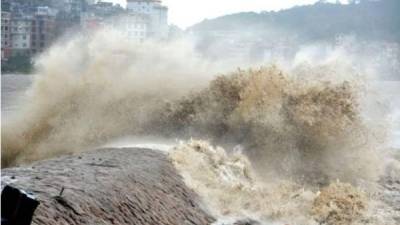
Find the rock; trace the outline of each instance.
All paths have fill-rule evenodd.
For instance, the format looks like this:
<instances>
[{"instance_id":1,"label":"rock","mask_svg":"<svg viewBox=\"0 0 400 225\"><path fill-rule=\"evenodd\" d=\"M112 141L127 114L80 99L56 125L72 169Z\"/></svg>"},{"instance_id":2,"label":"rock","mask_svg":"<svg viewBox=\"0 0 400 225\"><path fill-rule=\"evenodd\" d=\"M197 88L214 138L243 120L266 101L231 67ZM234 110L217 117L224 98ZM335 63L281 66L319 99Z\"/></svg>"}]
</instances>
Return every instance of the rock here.
<instances>
[{"instance_id":1,"label":"rock","mask_svg":"<svg viewBox=\"0 0 400 225\"><path fill-rule=\"evenodd\" d=\"M125 149L104 149L73 156L65 156L50 160L41 161L25 167L9 168L2 170L2 177L16 177L10 185L34 194L40 203L34 215L32 224L43 225L68 224L72 225L83 224L181 224L210 224L215 220L199 207L196 194L185 186L180 176L164 154L160 152L147 149L139 149L127 148ZM93 161L94 158L101 158L103 161ZM2 182L2 188L8 183ZM59 192L64 188L61 196Z\"/></svg>"},{"instance_id":2,"label":"rock","mask_svg":"<svg viewBox=\"0 0 400 225\"><path fill-rule=\"evenodd\" d=\"M261 223L252 219L245 219L237 221L232 225L261 225Z\"/></svg>"}]
</instances>

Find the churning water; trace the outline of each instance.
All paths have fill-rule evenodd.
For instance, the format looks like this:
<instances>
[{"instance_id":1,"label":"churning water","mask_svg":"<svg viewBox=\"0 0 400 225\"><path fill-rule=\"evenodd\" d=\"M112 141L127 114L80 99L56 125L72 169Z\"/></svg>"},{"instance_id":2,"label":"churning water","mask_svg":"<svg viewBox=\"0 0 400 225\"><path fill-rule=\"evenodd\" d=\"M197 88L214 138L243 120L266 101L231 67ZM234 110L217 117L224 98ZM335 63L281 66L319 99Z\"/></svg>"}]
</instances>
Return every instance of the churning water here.
<instances>
[{"instance_id":1,"label":"churning water","mask_svg":"<svg viewBox=\"0 0 400 225\"><path fill-rule=\"evenodd\" d=\"M90 36L76 38L62 45L56 45L36 60L36 73L30 86L30 78L18 75L2 76L2 166L10 166L63 154L82 151L102 146L114 146L121 147L136 146L167 149L172 162L181 173L186 183L201 196L205 208L218 219L215 224L224 224L240 220L252 220L264 224L396 224L399 214L396 207L384 201L381 179L387 175L398 176L400 166L396 157L399 139L399 102L396 98L400 90L398 82L382 82L365 75L344 58L322 62L284 66L272 64L244 69L233 68L230 63L203 60L186 42L136 44L128 42L117 33L101 31Z\"/></svg>"}]
</instances>

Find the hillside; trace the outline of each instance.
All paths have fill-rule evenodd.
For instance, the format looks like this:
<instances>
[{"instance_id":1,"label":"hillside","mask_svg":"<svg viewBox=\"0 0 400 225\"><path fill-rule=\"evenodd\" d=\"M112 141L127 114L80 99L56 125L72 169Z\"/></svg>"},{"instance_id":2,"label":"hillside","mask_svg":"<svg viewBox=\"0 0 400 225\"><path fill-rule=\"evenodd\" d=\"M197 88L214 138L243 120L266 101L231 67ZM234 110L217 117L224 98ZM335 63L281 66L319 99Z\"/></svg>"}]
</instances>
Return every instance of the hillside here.
<instances>
[{"instance_id":1,"label":"hillside","mask_svg":"<svg viewBox=\"0 0 400 225\"><path fill-rule=\"evenodd\" d=\"M313 5L304 6L300 6L289 9L276 12L263 12L259 13L251 12L246 12L228 15L209 20L205 20L187 29L200 35L209 32L221 31L224 32L233 32L237 31L244 32L251 31L258 34L269 33L273 30L278 33L289 33L296 36L302 41L312 41L330 39L338 35L345 34L350 34L364 39L375 40L382 40L400 42L400 7L400 1L396 0L362 0L347 5L318 2Z\"/></svg>"}]
</instances>

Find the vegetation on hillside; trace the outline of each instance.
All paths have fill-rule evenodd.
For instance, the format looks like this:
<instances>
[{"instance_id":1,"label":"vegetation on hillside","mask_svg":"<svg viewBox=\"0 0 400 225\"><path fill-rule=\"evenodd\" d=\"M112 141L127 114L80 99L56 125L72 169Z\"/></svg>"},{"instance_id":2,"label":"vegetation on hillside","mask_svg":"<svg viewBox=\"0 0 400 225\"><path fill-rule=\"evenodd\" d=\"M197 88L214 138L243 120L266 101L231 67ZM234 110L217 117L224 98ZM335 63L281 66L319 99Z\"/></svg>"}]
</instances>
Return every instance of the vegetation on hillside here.
<instances>
[{"instance_id":1,"label":"vegetation on hillside","mask_svg":"<svg viewBox=\"0 0 400 225\"><path fill-rule=\"evenodd\" d=\"M285 10L259 13L251 12L245 12L224 16L209 20L205 20L189 28L192 31L201 35L205 32L220 31L230 32L235 31L245 32L250 31L256 34L269 34L271 30L283 34L289 32L297 35L301 41L318 41L322 39L332 39L341 34L350 34L362 38L372 40L382 40L400 42L400 29L398 29L400 24L400 1L396 0L358 0L346 5L327 3L321 0L313 5L300 6Z\"/></svg>"}]
</instances>

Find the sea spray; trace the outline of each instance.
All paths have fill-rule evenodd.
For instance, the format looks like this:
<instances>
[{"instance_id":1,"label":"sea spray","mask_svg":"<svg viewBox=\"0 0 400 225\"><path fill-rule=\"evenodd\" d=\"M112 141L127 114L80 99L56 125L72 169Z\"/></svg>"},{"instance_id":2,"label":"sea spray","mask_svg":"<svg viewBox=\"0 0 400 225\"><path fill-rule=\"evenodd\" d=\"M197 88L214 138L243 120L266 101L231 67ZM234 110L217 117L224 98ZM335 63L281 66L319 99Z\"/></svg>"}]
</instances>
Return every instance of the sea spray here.
<instances>
[{"instance_id":1,"label":"sea spray","mask_svg":"<svg viewBox=\"0 0 400 225\"><path fill-rule=\"evenodd\" d=\"M273 177L276 173L307 180L312 175L322 181L339 178L353 182L355 177L377 179L381 169L379 149L375 145L377 131L372 131L361 117L358 94L359 74L347 63L336 61L313 65L298 65L293 68L281 68L275 64L246 70L240 69L230 73L214 76L229 67L220 62L207 62L198 56L191 45L183 41L131 43L121 33L105 29L86 36L78 36L64 43L58 43L36 60L36 76L21 111L12 119L2 123L2 167L68 153L81 151L105 144L112 139L130 135L181 138L195 137L208 139L226 145L244 145L247 155L257 167L269 167L268 174Z\"/></svg>"},{"instance_id":2,"label":"sea spray","mask_svg":"<svg viewBox=\"0 0 400 225\"><path fill-rule=\"evenodd\" d=\"M185 95L190 91L207 85L207 81L218 71L216 67L199 58L188 43L179 41L166 43L147 42L141 43L130 42L119 33L109 30L103 30L87 36L78 36L64 43L59 43L55 45L36 60L36 74L32 86L28 93L27 100L13 118L2 122L2 167L72 152L81 151L104 144L109 140L130 134L145 133L151 133L147 126L153 111L160 111L165 101Z\"/></svg>"},{"instance_id":3,"label":"sea spray","mask_svg":"<svg viewBox=\"0 0 400 225\"><path fill-rule=\"evenodd\" d=\"M101 146L114 139L126 136L145 136L186 139L193 137L219 144L225 148L215 148L205 142L191 142L180 145L171 153L172 160L184 177L188 185L198 192L203 199L203 203L217 216L232 218L250 218L267 223L310 224L325 220L335 224L342 217L346 223L361 224L395 224L391 218L396 216L374 193L374 186L382 174L386 161L377 120L365 120L365 113L363 90L365 80L350 63L334 60L321 63L298 64L292 68L272 64L220 74L233 66L227 67L216 62L210 63L199 57L187 43L177 42L154 43L146 42L139 44L131 43L117 33L105 30L86 37L79 36L65 43L55 45L37 60L33 87L29 90L26 103L13 119L2 123L2 166L9 166L64 154L82 151ZM322 208L317 205L349 197L347 193L357 197L353 200L344 201L344 209L358 207L350 216L335 206ZM233 150L232 146L240 146L241 151ZM332 213L337 213L337 217L328 217Z\"/></svg>"},{"instance_id":4,"label":"sea spray","mask_svg":"<svg viewBox=\"0 0 400 225\"><path fill-rule=\"evenodd\" d=\"M349 184L344 184L337 182L323 188L319 194L315 199L313 203L312 212L313 217L321 224L326 224L345 225L350 224L354 221L361 217L365 211L368 205L367 204L368 202L366 198L365 193L355 188Z\"/></svg>"},{"instance_id":5,"label":"sea spray","mask_svg":"<svg viewBox=\"0 0 400 225\"><path fill-rule=\"evenodd\" d=\"M395 215L392 209L385 204L376 196L369 192L356 187L348 183L334 181L322 187L316 186L305 186L297 182L280 177L269 181L262 179L252 166L247 157L237 150L229 152L220 147L214 147L205 141L197 140L183 142L171 149L169 156L175 166L181 173L187 185L200 195L205 206L217 219L216 224L234 224L238 221L255 221L255 224L288 224L309 225L316 224L339 225L362 224L396 224L396 221L391 217Z\"/></svg>"},{"instance_id":6,"label":"sea spray","mask_svg":"<svg viewBox=\"0 0 400 225\"><path fill-rule=\"evenodd\" d=\"M166 56L171 47L158 47L153 43L143 43L142 47L156 47L157 51L150 53L141 49L106 47L100 56L95 51L110 38L114 44L113 36L105 38L100 32L99 37L73 41L64 49L65 55L55 54L61 50L55 48L40 59L38 66L40 74L35 80L29 96L30 100L16 120L7 122L3 127L3 166L84 150L103 144L112 139L128 135L169 137L182 139L192 137L205 138L224 145L242 145L255 168L263 172L263 177L284 176L307 183L324 183L337 179L355 184L360 181L377 181L384 165L381 160L384 156L376 143L377 131L368 129L370 125L364 121L360 113L356 75L349 70L346 80L337 79L330 76L335 69L330 65L307 67L310 76L303 76L304 68L286 72L274 65L246 70L241 69L212 79L212 75L203 76L204 71L189 72L194 68L206 68L203 61L194 57L188 63L179 56ZM138 61L113 71L106 64L112 55L129 61L129 57L143 57ZM164 65L173 64L173 70L160 65L146 71L135 63L141 64L156 61L160 56ZM85 59L67 61L64 56L81 51L80 55L87 55ZM64 71L58 69L64 62L67 66ZM81 49L83 44L89 44L88 48ZM161 85L167 81L169 85Z\"/></svg>"},{"instance_id":7,"label":"sea spray","mask_svg":"<svg viewBox=\"0 0 400 225\"><path fill-rule=\"evenodd\" d=\"M263 177L286 176L307 183L313 182L322 184L337 179L353 183L364 180L374 181L378 179L384 165L380 163L384 155L379 149L376 132L380 130L373 131L368 129L370 125L364 121L359 111L358 88L350 81L331 81L332 77L320 77L314 79L312 73L321 69L320 67L310 68L310 77L298 78L295 73L287 74L274 65L258 69L240 70L227 75L222 75L211 81L209 87L197 93L193 94L178 101L167 104L165 110L161 111L162 124L158 125L166 134L177 133L182 137L191 137L208 138L214 142L222 144L238 144L244 146L245 153L250 159L255 167L263 172Z\"/></svg>"},{"instance_id":8,"label":"sea spray","mask_svg":"<svg viewBox=\"0 0 400 225\"><path fill-rule=\"evenodd\" d=\"M270 186L265 186L259 181L248 160L244 155L239 152L229 154L223 149L219 147L214 148L204 141L192 141L180 144L171 151L170 156L175 166L182 174L187 185L195 190L201 196L211 212L218 218L232 218L241 219L250 218L260 221L272 221L277 219L288 222L292 219L298 216L299 221L308 221L305 215L309 214L305 210L311 207L311 200L314 194L310 192L302 192L301 187L289 182L271 183ZM302 197L292 199L292 194L298 194Z\"/></svg>"}]
</instances>

